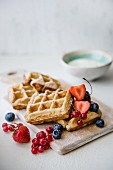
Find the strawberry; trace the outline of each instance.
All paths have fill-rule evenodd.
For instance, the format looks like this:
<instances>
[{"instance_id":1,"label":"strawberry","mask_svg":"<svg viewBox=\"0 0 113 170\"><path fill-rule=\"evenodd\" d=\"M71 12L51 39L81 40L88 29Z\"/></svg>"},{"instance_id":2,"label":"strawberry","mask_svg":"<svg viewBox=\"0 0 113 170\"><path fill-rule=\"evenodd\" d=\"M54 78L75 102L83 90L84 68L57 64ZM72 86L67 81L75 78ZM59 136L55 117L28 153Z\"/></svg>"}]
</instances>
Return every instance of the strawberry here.
<instances>
[{"instance_id":1,"label":"strawberry","mask_svg":"<svg viewBox=\"0 0 113 170\"><path fill-rule=\"evenodd\" d=\"M82 84L78 86L71 86L69 90L71 94L75 97L77 101L80 101L84 99L86 92L86 88L84 84Z\"/></svg>"},{"instance_id":2,"label":"strawberry","mask_svg":"<svg viewBox=\"0 0 113 170\"><path fill-rule=\"evenodd\" d=\"M74 104L75 109L81 112L81 113L85 113L89 110L90 106L90 103L87 101L75 101Z\"/></svg>"},{"instance_id":3,"label":"strawberry","mask_svg":"<svg viewBox=\"0 0 113 170\"><path fill-rule=\"evenodd\" d=\"M15 142L22 143L26 143L30 141L30 134L29 129L25 126L21 126L19 127L18 128L18 129L14 131L13 136L12 136Z\"/></svg>"}]
</instances>

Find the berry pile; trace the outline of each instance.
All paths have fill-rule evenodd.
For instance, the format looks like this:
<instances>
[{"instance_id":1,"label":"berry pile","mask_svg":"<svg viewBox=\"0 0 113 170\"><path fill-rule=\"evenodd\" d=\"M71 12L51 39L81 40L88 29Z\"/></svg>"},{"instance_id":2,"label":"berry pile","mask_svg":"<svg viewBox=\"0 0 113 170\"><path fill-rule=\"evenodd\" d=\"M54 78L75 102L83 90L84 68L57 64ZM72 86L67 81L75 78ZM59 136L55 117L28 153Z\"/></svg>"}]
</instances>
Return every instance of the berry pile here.
<instances>
[{"instance_id":1,"label":"berry pile","mask_svg":"<svg viewBox=\"0 0 113 170\"><path fill-rule=\"evenodd\" d=\"M46 127L46 132L42 131L41 131L37 133L35 138L32 140L31 151L34 155L35 154L40 153L45 151L43 150L46 150L50 148L50 143L53 139L52 135L53 129L51 126L47 126L49 127Z\"/></svg>"},{"instance_id":2,"label":"berry pile","mask_svg":"<svg viewBox=\"0 0 113 170\"><path fill-rule=\"evenodd\" d=\"M2 126L4 132L13 132L13 135L12 136L14 141L20 143L26 143L30 141L30 133L28 128L21 123L17 123L19 124L15 123L11 124L3 123Z\"/></svg>"},{"instance_id":3,"label":"berry pile","mask_svg":"<svg viewBox=\"0 0 113 170\"><path fill-rule=\"evenodd\" d=\"M87 114L88 110L92 112L94 112L98 113L99 109L99 105L96 103L92 101L91 102L91 97L90 95L92 94L92 87L90 83L84 78L82 79L86 80L90 85L91 89L91 94L87 91L86 92L86 88L84 84L82 84L78 86L71 86L69 90L70 90L70 92L73 97L73 109L74 111L70 114L70 118L77 118L77 124L80 126L84 125L83 124L83 120L87 119ZM100 127L104 127L104 120L102 119L100 119L96 121L96 126Z\"/></svg>"}]
</instances>

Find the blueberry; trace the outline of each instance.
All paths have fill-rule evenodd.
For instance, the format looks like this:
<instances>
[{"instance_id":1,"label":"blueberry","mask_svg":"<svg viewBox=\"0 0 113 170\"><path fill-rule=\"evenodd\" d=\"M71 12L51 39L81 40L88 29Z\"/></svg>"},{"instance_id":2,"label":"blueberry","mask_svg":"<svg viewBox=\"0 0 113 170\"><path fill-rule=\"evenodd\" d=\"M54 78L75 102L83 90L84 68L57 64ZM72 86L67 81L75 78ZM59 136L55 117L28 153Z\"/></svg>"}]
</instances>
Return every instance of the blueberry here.
<instances>
[{"instance_id":1,"label":"blueberry","mask_svg":"<svg viewBox=\"0 0 113 170\"><path fill-rule=\"evenodd\" d=\"M63 130L63 126L60 124L58 123L53 126L53 130L58 130L62 131Z\"/></svg>"},{"instance_id":2,"label":"blueberry","mask_svg":"<svg viewBox=\"0 0 113 170\"><path fill-rule=\"evenodd\" d=\"M52 134L52 135L54 139L60 139L61 137L62 132L59 130L54 130Z\"/></svg>"},{"instance_id":3,"label":"blueberry","mask_svg":"<svg viewBox=\"0 0 113 170\"><path fill-rule=\"evenodd\" d=\"M90 109L89 110L91 111L98 112L99 108L99 105L96 103L91 101Z\"/></svg>"},{"instance_id":4,"label":"blueberry","mask_svg":"<svg viewBox=\"0 0 113 170\"><path fill-rule=\"evenodd\" d=\"M96 121L96 125L99 127L104 127L104 120L102 119L100 119Z\"/></svg>"},{"instance_id":5,"label":"blueberry","mask_svg":"<svg viewBox=\"0 0 113 170\"><path fill-rule=\"evenodd\" d=\"M6 121L11 122L15 119L15 114L11 112L10 112L6 114L5 117Z\"/></svg>"},{"instance_id":6,"label":"blueberry","mask_svg":"<svg viewBox=\"0 0 113 170\"><path fill-rule=\"evenodd\" d=\"M91 102L91 98L89 92L87 90L85 96L83 100L86 101L87 101Z\"/></svg>"}]
</instances>

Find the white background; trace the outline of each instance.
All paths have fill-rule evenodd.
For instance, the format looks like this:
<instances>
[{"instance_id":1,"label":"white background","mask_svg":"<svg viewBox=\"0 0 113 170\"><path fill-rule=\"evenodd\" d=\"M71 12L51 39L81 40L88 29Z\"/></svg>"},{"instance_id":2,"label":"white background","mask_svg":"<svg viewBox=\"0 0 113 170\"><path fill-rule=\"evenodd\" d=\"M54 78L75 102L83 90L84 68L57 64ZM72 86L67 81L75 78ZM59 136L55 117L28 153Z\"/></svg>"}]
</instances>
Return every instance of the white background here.
<instances>
[{"instance_id":1,"label":"white background","mask_svg":"<svg viewBox=\"0 0 113 170\"><path fill-rule=\"evenodd\" d=\"M58 56L66 52L71 51L78 49L96 49L108 51L109 53L113 53L113 0L0 0L0 54L33 54L56 55Z\"/></svg>"},{"instance_id":2,"label":"white background","mask_svg":"<svg viewBox=\"0 0 113 170\"><path fill-rule=\"evenodd\" d=\"M6 71L21 68L33 71L37 71L48 74L57 78L62 78L74 85L83 83L83 81L66 73L62 68L59 61L59 57L64 53L78 49L92 49L108 51L111 54L113 54L113 0L39 0L0 0L0 73ZM0 170L60 170L58 169L67 170L113 170L113 132L92 142L68 154L61 156L52 150L48 150L47 152L34 156L30 151L31 143L23 145L16 144L12 139L11 134L5 134L2 130L1 124L5 121L4 118L7 111L11 111L3 102L3 97L8 94L7 90L9 86L0 82ZM108 106L113 107L113 64L106 76L96 81L92 82L93 90L93 96L103 102ZM35 135L31 131L32 139Z\"/></svg>"}]
</instances>

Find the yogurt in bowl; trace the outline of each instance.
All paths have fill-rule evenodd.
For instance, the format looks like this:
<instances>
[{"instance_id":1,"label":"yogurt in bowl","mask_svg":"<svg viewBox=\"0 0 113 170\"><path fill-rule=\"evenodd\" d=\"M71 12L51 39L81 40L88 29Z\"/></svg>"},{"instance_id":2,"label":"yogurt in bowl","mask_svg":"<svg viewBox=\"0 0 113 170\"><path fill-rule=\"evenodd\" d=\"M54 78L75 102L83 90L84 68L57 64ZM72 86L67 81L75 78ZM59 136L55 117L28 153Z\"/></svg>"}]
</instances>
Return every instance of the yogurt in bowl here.
<instances>
[{"instance_id":1,"label":"yogurt in bowl","mask_svg":"<svg viewBox=\"0 0 113 170\"><path fill-rule=\"evenodd\" d=\"M80 50L78 51L77 51L69 53L66 54L62 57L61 62L65 69L70 73L75 76L83 78L84 77L88 79L89 80L93 80L98 78L104 75L107 71L109 67L112 63L112 57L107 53L102 51L86 50Z\"/></svg>"}]
</instances>

